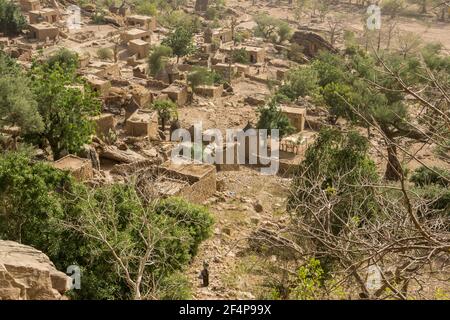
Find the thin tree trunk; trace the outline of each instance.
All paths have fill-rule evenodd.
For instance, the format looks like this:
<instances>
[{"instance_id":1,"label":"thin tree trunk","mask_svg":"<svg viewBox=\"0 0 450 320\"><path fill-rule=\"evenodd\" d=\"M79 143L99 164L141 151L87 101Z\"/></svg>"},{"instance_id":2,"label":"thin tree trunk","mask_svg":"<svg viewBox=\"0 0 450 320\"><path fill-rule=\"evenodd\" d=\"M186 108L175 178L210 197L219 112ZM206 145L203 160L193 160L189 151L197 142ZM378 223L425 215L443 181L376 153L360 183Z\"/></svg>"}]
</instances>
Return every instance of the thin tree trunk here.
<instances>
[{"instance_id":1,"label":"thin tree trunk","mask_svg":"<svg viewBox=\"0 0 450 320\"><path fill-rule=\"evenodd\" d=\"M390 143L387 147L388 159L388 161L385 174L385 179L391 181L399 181L401 177L402 168L397 156L397 150L395 145Z\"/></svg>"}]
</instances>

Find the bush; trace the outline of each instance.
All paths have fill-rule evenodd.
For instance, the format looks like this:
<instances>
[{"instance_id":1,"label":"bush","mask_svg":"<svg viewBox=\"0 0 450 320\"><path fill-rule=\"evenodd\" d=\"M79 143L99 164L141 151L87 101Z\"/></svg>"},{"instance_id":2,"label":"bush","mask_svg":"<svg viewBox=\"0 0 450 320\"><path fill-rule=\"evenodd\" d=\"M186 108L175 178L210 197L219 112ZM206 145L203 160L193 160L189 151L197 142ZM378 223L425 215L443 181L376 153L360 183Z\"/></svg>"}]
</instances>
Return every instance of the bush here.
<instances>
[{"instance_id":1,"label":"bush","mask_svg":"<svg viewBox=\"0 0 450 320\"><path fill-rule=\"evenodd\" d=\"M179 224L187 228L193 240L190 251L192 255L196 255L199 244L210 236L212 230L211 230L214 220L207 208L198 205L192 204L180 198L170 198L160 201L156 206L154 211L158 214L163 214L175 218Z\"/></svg>"},{"instance_id":2,"label":"bush","mask_svg":"<svg viewBox=\"0 0 450 320\"><path fill-rule=\"evenodd\" d=\"M111 49L107 48L101 48L97 50L97 57L102 60L110 60L114 57L114 53Z\"/></svg>"},{"instance_id":3,"label":"bush","mask_svg":"<svg viewBox=\"0 0 450 320\"><path fill-rule=\"evenodd\" d=\"M0 32L10 36L14 36L18 34L25 29L27 24L25 18L20 11L17 5L12 1L4 0L0 0Z\"/></svg>"},{"instance_id":4,"label":"bush","mask_svg":"<svg viewBox=\"0 0 450 320\"><path fill-rule=\"evenodd\" d=\"M69 69L76 68L78 65L79 58L77 53L65 48L62 48L54 54L49 57L46 61L46 64L49 69L52 69L57 65L65 69Z\"/></svg>"},{"instance_id":5,"label":"bush","mask_svg":"<svg viewBox=\"0 0 450 320\"><path fill-rule=\"evenodd\" d=\"M409 180L414 183L416 187L421 187L429 185L437 185L443 187L448 187L450 184L449 182L450 178L450 172L444 169L436 167L433 167L432 170L423 166L416 169Z\"/></svg>"},{"instance_id":6,"label":"bush","mask_svg":"<svg viewBox=\"0 0 450 320\"><path fill-rule=\"evenodd\" d=\"M239 49L233 50L232 55L232 61L238 63L245 64L249 64L250 62L250 56L248 52L243 48L241 48Z\"/></svg>"}]
</instances>

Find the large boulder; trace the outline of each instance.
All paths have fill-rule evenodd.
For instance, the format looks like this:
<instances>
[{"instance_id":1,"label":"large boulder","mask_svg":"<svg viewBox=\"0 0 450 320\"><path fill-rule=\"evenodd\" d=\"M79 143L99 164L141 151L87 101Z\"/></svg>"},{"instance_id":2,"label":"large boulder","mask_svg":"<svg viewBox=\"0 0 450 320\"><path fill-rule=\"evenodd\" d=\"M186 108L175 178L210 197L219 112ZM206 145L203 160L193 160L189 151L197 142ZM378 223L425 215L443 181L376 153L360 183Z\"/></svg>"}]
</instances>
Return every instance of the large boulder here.
<instances>
[{"instance_id":1,"label":"large boulder","mask_svg":"<svg viewBox=\"0 0 450 320\"><path fill-rule=\"evenodd\" d=\"M20 300L54 300L61 299L66 291L70 289L72 279L64 273L57 270L54 265L44 253L29 246L17 243L18 242L0 240L0 300L7 300L11 299Z\"/></svg>"}]
</instances>

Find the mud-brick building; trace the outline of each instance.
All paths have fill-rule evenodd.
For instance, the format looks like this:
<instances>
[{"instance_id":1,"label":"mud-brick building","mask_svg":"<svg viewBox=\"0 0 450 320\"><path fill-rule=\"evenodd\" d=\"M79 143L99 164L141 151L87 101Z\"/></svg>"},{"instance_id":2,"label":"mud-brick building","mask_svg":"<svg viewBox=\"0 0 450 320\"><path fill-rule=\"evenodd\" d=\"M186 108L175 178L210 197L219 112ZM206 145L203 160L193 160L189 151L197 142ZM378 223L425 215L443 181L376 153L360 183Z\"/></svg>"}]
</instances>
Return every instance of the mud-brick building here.
<instances>
[{"instance_id":1,"label":"mud-brick building","mask_svg":"<svg viewBox=\"0 0 450 320\"><path fill-rule=\"evenodd\" d=\"M150 43L147 42L140 39L136 39L134 40L130 40L128 43L128 48L131 55L136 55L137 59L141 59L146 58L150 49Z\"/></svg>"},{"instance_id":2,"label":"mud-brick building","mask_svg":"<svg viewBox=\"0 0 450 320\"><path fill-rule=\"evenodd\" d=\"M304 108L285 106L281 106L281 110L284 115L286 115L289 120L291 124L297 131L298 132L300 132L304 130L305 121L306 117L306 109Z\"/></svg>"},{"instance_id":3,"label":"mud-brick building","mask_svg":"<svg viewBox=\"0 0 450 320\"><path fill-rule=\"evenodd\" d=\"M41 23L35 24L30 24L29 27L29 37L33 39L37 39L39 41L54 40L59 36L59 30L57 27L45 22Z\"/></svg>"},{"instance_id":4,"label":"mud-brick building","mask_svg":"<svg viewBox=\"0 0 450 320\"><path fill-rule=\"evenodd\" d=\"M223 92L223 86L222 84L217 86L209 85L204 85L196 86L194 90L195 93L201 96L206 97L213 98L213 99L221 97Z\"/></svg>"},{"instance_id":5,"label":"mud-brick building","mask_svg":"<svg viewBox=\"0 0 450 320\"><path fill-rule=\"evenodd\" d=\"M213 29L207 28L204 34L204 37L205 43L211 44L212 43L224 43L231 42L233 39L232 31L229 29L221 28Z\"/></svg>"},{"instance_id":6,"label":"mud-brick building","mask_svg":"<svg viewBox=\"0 0 450 320\"><path fill-rule=\"evenodd\" d=\"M182 106L186 104L188 99L188 93L187 86L183 84L175 82L170 85L170 86L163 90L162 91L163 94L167 94L168 97L179 106Z\"/></svg>"},{"instance_id":7,"label":"mud-brick building","mask_svg":"<svg viewBox=\"0 0 450 320\"><path fill-rule=\"evenodd\" d=\"M150 42L151 40L151 31L147 30L137 29L139 28L135 28L125 31L121 34L121 39L124 44L128 44L130 42L128 41L139 39L143 41Z\"/></svg>"},{"instance_id":8,"label":"mud-brick building","mask_svg":"<svg viewBox=\"0 0 450 320\"><path fill-rule=\"evenodd\" d=\"M20 0L20 6L23 11L27 12L41 9L41 5L40 0Z\"/></svg>"},{"instance_id":9,"label":"mud-brick building","mask_svg":"<svg viewBox=\"0 0 450 320\"><path fill-rule=\"evenodd\" d=\"M55 168L66 171L69 171L77 180L81 181L90 180L93 176L93 171L92 164L91 160L87 159L80 158L74 155L68 155L56 161L52 164Z\"/></svg>"},{"instance_id":10,"label":"mud-brick building","mask_svg":"<svg viewBox=\"0 0 450 320\"><path fill-rule=\"evenodd\" d=\"M128 26L132 26L140 28L140 29L153 31L156 29L157 25L156 17L147 16L143 15L131 15L126 17L126 22Z\"/></svg>"},{"instance_id":11,"label":"mud-brick building","mask_svg":"<svg viewBox=\"0 0 450 320\"><path fill-rule=\"evenodd\" d=\"M179 185L182 186L171 195L180 196L191 202L198 203L203 203L216 192L216 169L214 165L207 164L185 163L174 163L170 161L164 163L159 167L161 175L173 181L186 182Z\"/></svg>"},{"instance_id":12,"label":"mud-brick building","mask_svg":"<svg viewBox=\"0 0 450 320\"><path fill-rule=\"evenodd\" d=\"M59 16L58 12L54 9L48 8L42 8L44 9L30 11L29 14L29 18L30 24L37 24L43 22L51 23L55 23L59 21Z\"/></svg>"},{"instance_id":13,"label":"mud-brick building","mask_svg":"<svg viewBox=\"0 0 450 320\"><path fill-rule=\"evenodd\" d=\"M116 122L113 114L109 113L104 113L97 116L91 117L91 120L95 122L95 125L96 135L101 138L109 136L110 132L114 132L115 130Z\"/></svg>"},{"instance_id":14,"label":"mud-brick building","mask_svg":"<svg viewBox=\"0 0 450 320\"><path fill-rule=\"evenodd\" d=\"M126 121L125 124L125 131L127 135L132 136L147 136L151 138L157 138L158 134L158 117L156 112L137 109Z\"/></svg>"}]
</instances>

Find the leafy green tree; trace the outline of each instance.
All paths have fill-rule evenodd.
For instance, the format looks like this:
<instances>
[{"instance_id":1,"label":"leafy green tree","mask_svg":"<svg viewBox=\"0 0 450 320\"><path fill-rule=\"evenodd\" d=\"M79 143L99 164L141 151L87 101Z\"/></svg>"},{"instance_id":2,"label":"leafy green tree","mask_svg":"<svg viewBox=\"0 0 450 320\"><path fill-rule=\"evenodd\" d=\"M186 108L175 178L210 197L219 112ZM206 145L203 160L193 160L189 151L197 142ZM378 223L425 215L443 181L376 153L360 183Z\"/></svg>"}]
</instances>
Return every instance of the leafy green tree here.
<instances>
[{"instance_id":1,"label":"leafy green tree","mask_svg":"<svg viewBox=\"0 0 450 320\"><path fill-rule=\"evenodd\" d=\"M367 217L376 214L376 208L372 207L373 189L359 187L357 183L376 183L378 179L375 163L368 158L368 140L356 132L346 134L334 129L323 129L314 144L307 149L304 160L294 178L291 187L291 194L288 200L288 207L294 211L300 201L304 204L314 201L314 192L310 194L303 192L308 189L325 192L331 200L336 195L340 195L333 204L333 210L340 216L344 216L344 212L353 212L355 216L362 216ZM330 227L335 228L336 233L344 225L346 221L331 221ZM312 212L296 212L300 215L309 214Z\"/></svg>"},{"instance_id":2,"label":"leafy green tree","mask_svg":"<svg viewBox=\"0 0 450 320\"><path fill-rule=\"evenodd\" d=\"M317 71L309 66L302 66L290 70L287 74L285 78L285 83L279 88L279 93L287 97L293 101L299 97L303 97L308 95L312 95L316 94L317 89L318 77Z\"/></svg>"},{"instance_id":3,"label":"leafy green tree","mask_svg":"<svg viewBox=\"0 0 450 320\"><path fill-rule=\"evenodd\" d=\"M175 197L163 200L157 203L155 207L155 213L166 215L177 219L181 225L187 229L192 236L193 242L191 246L191 255L196 255L201 242L208 238L211 234L211 226L213 225L214 221L206 207L188 203L185 199Z\"/></svg>"},{"instance_id":4,"label":"leafy green tree","mask_svg":"<svg viewBox=\"0 0 450 320\"><path fill-rule=\"evenodd\" d=\"M172 56L173 52L171 48L163 45L154 48L151 52L148 59L149 69L149 73L153 76L157 75L160 71L164 69L167 62L168 58Z\"/></svg>"},{"instance_id":5,"label":"leafy green tree","mask_svg":"<svg viewBox=\"0 0 450 320\"><path fill-rule=\"evenodd\" d=\"M47 68L50 69L55 68L53 67L58 66L69 70L77 68L79 60L78 54L75 52L65 48L62 48L55 53L50 56L45 62Z\"/></svg>"},{"instance_id":6,"label":"leafy green tree","mask_svg":"<svg viewBox=\"0 0 450 320\"><path fill-rule=\"evenodd\" d=\"M179 58L188 55L192 53L195 49L193 42L193 36L192 32L187 29L183 27L177 27L169 36L162 41L162 44L171 48L173 52L177 57L177 63L179 60Z\"/></svg>"},{"instance_id":7,"label":"leafy green tree","mask_svg":"<svg viewBox=\"0 0 450 320\"><path fill-rule=\"evenodd\" d=\"M63 150L74 153L79 151L83 144L89 142L91 134L94 132L94 126L89 117L100 113L100 102L96 97L88 85L84 85L83 92L78 88L73 86L75 84L82 85L81 80L76 77L74 69L63 69L57 63L51 70L44 66L36 66L31 70L32 87L38 106L38 111L44 123L44 130L38 135L27 136L30 141L40 144L48 143L52 150L54 159L59 159Z\"/></svg>"},{"instance_id":8,"label":"leafy green tree","mask_svg":"<svg viewBox=\"0 0 450 320\"><path fill-rule=\"evenodd\" d=\"M275 101L271 101L268 105L258 109L259 114L259 118L256 126L258 130L259 129L265 129L269 130L274 129L278 129L280 137L282 137L294 132L294 129L286 115L282 113L281 109Z\"/></svg>"},{"instance_id":9,"label":"leafy green tree","mask_svg":"<svg viewBox=\"0 0 450 320\"><path fill-rule=\"evenodd\" d=\"M42 132L44 125L42 119L37 109L37 104L33 94L28 86L29 82L26 78L13 76L4 76L0 78L0 113L3 115L0 119L0 125L19 126L21 134L37 133ZM14 149L16 145L16 136L14 136Z\"/></svg>"},{"instance_id":10,"label":"leafy green tree","mask_svg":"<svg viewBox=\"0 0 450 320\"><path fill-rule=\"evenodd\" d=\"M165 130L166 125L167 121L169 121L177 115L177 106L173 101L169 100L156 100L152 105L153 109L157 111L160 120L163 133Z\"/></svg>"},{"instance_id":11,"label":"leafy green tree","mask_svg":"<svg viewBox=\"0 0 450 320\"><path fill-rule=\"evenodd\" d=\"M10 36L16 35L26 28L27 23L25 18L22 14L16 3L12 1L6 0L0 0L0 32Z\"/></svg>"},{"instance_id":12,"label":"leafy green tree","mask_svg":"<svg viewBox=\"0 0 450 320\"><path fill-rule=\"evenodd\" d=\"M249 64L250 62L250 58L249 53L244 49L246 48L240 48L232 51L231 56L232 62L244 64Z\"/></svg>"},{"instance_id":13,"label":"leafy green tree","mask_svg":"<svg viewBox=\"0 0 450 320\"><path fill-rule=\"evenodd\" d=\"M0 212L0 238L13 240L28 244L32 244L47 252L52 251L49 243L45 243L45 237L50 236L49 234L43 237L41 232L50 231L50 217L55 216L60 216L63 209L61 205L61 191L71 179L66 174L40 162L36 163L32 163L28 155L24 150L19 152L7 152L0 155L0 197L1 201Z\"/></svg>"},{"instance_id":14,"label":"leafy green tree","mask_svg":"<svg viewBox=\"0 0 450 320\"><path fill-rule=\"evenodd\" d=\"M277 29L278 41L280 43L282 43L288 40L292 37L293 32L292 29L287 22L281 21L278 25Z\"/></svg>"},{"instance_id":15,"label":"leafy green tree","mask_svg":"<svg viewBox=\"0 0 450 320\"><path fill-rule=\"evenodd\" d=\"M210 85L214 84L215 78L214 72L207 69L207 68L199 66L194 66L187 76L187 80L191 87L193 91L194 91L197 86L202 85Z\"/></svg>"}]
</instances>

